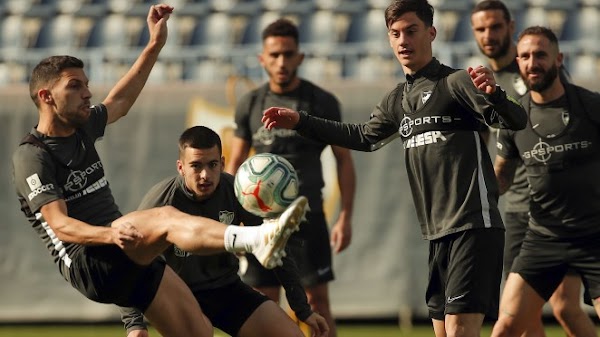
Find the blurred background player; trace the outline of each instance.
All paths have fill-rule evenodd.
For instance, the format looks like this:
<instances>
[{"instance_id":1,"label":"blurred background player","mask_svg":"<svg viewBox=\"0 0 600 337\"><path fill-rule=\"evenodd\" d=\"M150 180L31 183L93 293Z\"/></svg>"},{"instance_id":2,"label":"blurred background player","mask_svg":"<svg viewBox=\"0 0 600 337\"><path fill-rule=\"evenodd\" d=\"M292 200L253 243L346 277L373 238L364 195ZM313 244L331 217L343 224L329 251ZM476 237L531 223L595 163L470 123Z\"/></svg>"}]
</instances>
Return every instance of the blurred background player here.
<instances>
[{"instance_id":1,"label":"blurred background player","mask_svg":"<svg viewBox=\"0 0 600 337\"><path fill-rule=\"evenodd\" d=\"M519 99L527 93L528 89L519 72L516 45L513 40L515 32L515 22L505 4L498 0L484 0L475 5L471 13L471 23L474 36L481 53L486 57L497 81L510 96ZM522 161L518 161L513 181L509 188L504 194L504 210L503 219L506 230L506 237L504 253L504 278L508 277L514 260L518 254L529 222L529 184L527 180L526 171ZM593 324L591 320L581 307L581 279L577 273L569 272L550 300L554 315L566 331L568 336L582 336L581 332L593 331ZM544 331L542 323L541 318L531 324L524 336L544 336ZM561 78L566 81L569 76L561 65L560 68Z\"/></svg>"},{"instance_id":2,"label":"blurred background player","mask_svg":"<svg viewBox=\"0 0 600 337\"><path fill-rule=\"evenodd\" d=\"M289 248L299 267L302 282L312 309L326 318L330 328L330 336L336 337L335 323L330 308L328 284L333 278L331 246L336 254L341 252L350 244L352 232L351 221L355 188L355 173L350 151L341 147L331 146L337 165L337 172L341 201L338 221L332 226L330 238L323 208L322 189L324 185L321 156L327 144L303 137L293 130L266 130L261 121L263 110L271 106L284 106L305 111L309 114L329 119L341 120L339 101L331 94L296 75L305 55L299 52L299 39L297 27L288 19L280 19L266 26L262 33L263 49L258 59L269 76L269 82L245 95L237 104L235 116L236 128L231 148L231 158L227 161L226 170L233 175L248 156L252 147L258 153L270 152L283 156L295 167L299 178L299 194L308 197L310 210L307 214L307 225L302 226L300 231L292 235ZM265 269L249 256L247 269L242 279L276 301L281 297L279 283L273 272Z\"/></svg>"},{"instance_id":3,"label":"blurred background player","mask_svg":"<svg viewBox=\"0 0 600 337\"><path fill-rule=\"evenodd\" d=\"M213 325L232 336L245 337L259 336L263 337L302 336L300 329L277 304L255 290L241 280L238 274L239 265L238 260L233 254L225 253L205 256L193 255L172 244L163 254L167 262L190 288L203 311ZM209 128L202 126L194 126L184 131L179 138L179 158L177 162L178 175L165 179L149 190L140 204L139 209L145 209L170 205L189 214L207 217L229 225L238 225L242 223L246 226L260 225L263 221L242 208L234 193L233 176L223 172L225 159L222 154L222 146L220 136ZM311 310L300 282L294 261L287 258L282 267L278 267L273 270L285 288L288 300L297 317L308 324L315 336L326 337L328 331L325 319ZM122 308L122 318L128 333L128 337L144 337L148 335L141 312L132 308Z\"/></svg>"},{"instance_id":4,"label":"blurred background player","mask_svg":"<svg viewBox=\"0 0 600 337\"><path fill-rule=\"evenodd\" d=\"M516 165L523 160L531 190L531 200L529 224L519 254L514 262L503 292L499 319L494 328L492 336L518 336L538 320L545 302L549 300L570 270L576 270L581 276L594 302L596 313L600 316L600 306L597 301L600 296L600 249L597 243L600 238L600 191L598 179L593 178L600 168L599 128L600 119L595 112L600 102L600 94L563 81L558 74L563 60L556 35L546 27L533 26L520 33L517 44L517 59L521 75L530 91L520 100L528 114L528 124L524 130L516 131L501 130L499 134L495 167L501 194L510 186ZM596 331L586 314L570 317L569 326L563 326L569 335L586 336L596 336ZM579 301L575 301L579 310Z\"/></svg>"}]
</instances>

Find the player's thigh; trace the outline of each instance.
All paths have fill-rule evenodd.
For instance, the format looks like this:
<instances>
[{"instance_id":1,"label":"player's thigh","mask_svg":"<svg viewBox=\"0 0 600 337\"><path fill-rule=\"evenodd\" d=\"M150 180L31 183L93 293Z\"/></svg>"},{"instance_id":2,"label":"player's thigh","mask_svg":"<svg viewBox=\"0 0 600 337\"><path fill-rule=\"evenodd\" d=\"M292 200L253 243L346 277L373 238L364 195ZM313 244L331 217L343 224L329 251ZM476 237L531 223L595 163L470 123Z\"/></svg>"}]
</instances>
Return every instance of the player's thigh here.
<instances>
[{"instance_id":1,"label":"player's thigh","mask_svg":"<svg viewBox=\"0 0 600 337\"><path fill-rule=\"evenodd\" d=\"M520 330L525 330L529 323L539 319L545 301L518 273L510 273L503 290L500 304L499 321L502 325L514 327Z\"/></svg>"},{"instance_id":2,"label":"player's thigh","mask_svg":"<svg viewBox=\"0 0 600 337\"><path fill-rule=\"evenodd\" d=\"M188 287L175 273L170 267L166 267L165 271L157 292L149 307L144 313L146 317L159 332L164 336L173 336L177 337L198 336L204 337L213 336L213 328L210 322L203 313L199 305Z\"/></svg>"},{"instance_id":3,"label":"player's thigh","mask_svg":"<svg viewBox=\"0 0 600 337\"><path fill-rule=\"evenodd\" d=\"M519 255L513 264L511 273L517 273L530 287L534 289L543 300L548 301L569 270L569 264L567 256L569 244L555 238L540 235L529 230L526 234Z\"/></svg>"},{"instance_id":4,"label":"player's thigh","mask_svg":"<svg viewBox=\"0 0 600 337\"><path fill-rule=\"evenodd\" d=\"M273 301L268 301L261 304L246 321L243 325L239 332L238 337L280 337L284 336L289 337L303 337L304 335L296 323L294 323L284 311Z\"/></svg>"},{"instance_id":5,"label":"player's thigh","mask_svg":"<svg viewBox=\"0 0 600 337\"><path fill-rule=\"evenodd\" d=\"M553 308L574 306L580 307L581 297L581 293L582 283L581 278L578 274L574 273L567 273L561 282L552 295L549 301Z\"/></svg>"}]
</instances>

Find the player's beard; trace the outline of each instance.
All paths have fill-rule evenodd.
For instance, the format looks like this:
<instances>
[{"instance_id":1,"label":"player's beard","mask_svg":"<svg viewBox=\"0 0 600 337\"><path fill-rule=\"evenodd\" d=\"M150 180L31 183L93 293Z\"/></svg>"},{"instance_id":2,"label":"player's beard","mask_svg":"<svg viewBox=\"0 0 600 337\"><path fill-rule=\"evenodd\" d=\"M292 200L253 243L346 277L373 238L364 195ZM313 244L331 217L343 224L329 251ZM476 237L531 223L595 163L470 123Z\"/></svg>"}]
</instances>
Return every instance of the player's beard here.
<instances>
[{"instance_id":1,"label":"player's beard","mask_svg":"<svg viewBox=\"0 0 600 337\"><path fill-rule=\"evenodd\" d=\"M508 52L510 48L511 40L509 35L507 34L500 42L498 50L494 52L488 53L485 49L478 45L480 52L490 59L497 59L502 57L506 55Z\"/></svg>"},{"instance_id":2,"label":"player's beard","mask_svg":"<svg viewBox=\"0 0 600 337\"><path fill-rule=\"evenodd\" d=\"M286 89L287 89L293 84L295 79L297 75L297 70L295 70L291 72L290 73L286 80L280 81L277 82L278 85L285 90Z\"/></svg>"},{"instance_id":3,"label":"player's beard","mask_svg":"<svg viewBox=\"0 0 600 337\"><path fill-rule=\"evenodd\" d=\"M523 77L529 90L537 92L542 92L550 87L558 75L558 66L554 65L542 74L544 75L539 79L535 81L531 81L527 76ZM535 68L531 70L536 70Z\"/></svg>"}]
</instances>

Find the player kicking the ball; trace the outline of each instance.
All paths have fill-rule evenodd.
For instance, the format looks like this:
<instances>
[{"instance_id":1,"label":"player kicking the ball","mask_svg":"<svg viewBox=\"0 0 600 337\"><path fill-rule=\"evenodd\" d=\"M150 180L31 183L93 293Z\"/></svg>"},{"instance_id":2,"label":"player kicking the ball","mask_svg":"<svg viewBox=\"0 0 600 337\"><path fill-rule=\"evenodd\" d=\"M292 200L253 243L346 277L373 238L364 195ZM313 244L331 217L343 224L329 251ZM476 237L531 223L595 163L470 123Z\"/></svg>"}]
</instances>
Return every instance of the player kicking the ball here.
<instances>
[{"instance_id":1,"label":"player kicking the ball","mask_svg":"<svg viewBox=\"0 0 600 337\"><path fill-rule=\"evenodd\" d=\"M149 42L131 68L109 93L101 104L94 106L90 105L91 95L82 60L69 56L52 56L41 61L34 69L30 78L30 94L39 112L39 121L13 154L13 178L21 208L35 231L46 245L64 279L89 299L99 302L137 307L163 336L213 336L213 328L185 283L158 256L173 244L186 252L205 255L223 252L256 252L269 267L277 264L279 252L288 237L277 233L296 226L304 215L306 202L300 200L278 223L252 228L225 225L212 219L189 215L171 206L160 207L122 215L116 205L94 142L104 135L105 127L125 116L139 95L167 38L167 21L174 8L163 4L151 6L146 20L150 34Z\"/></svg>"},{"instance_id":2,"label":"player kicking the ball","mask_svg":"<svg viewBox=\"0 0 600 337\"><path fill-rule=\"evenodd\" d=\"M228 253L206 256L191 255L176 245L171 245L163 253L169 266L173 268L189 286L204 313L215 326L232 336L246 337L255 336L302 336L300 329L277 304L241 281L238 275L238 258ZM151 188L142 201L140 209L167 206L172 206L187 213L211 218L229 225L244 223L245 227L261 224L262 219L250 213L241 206L234 193L233 176L223 172L224 161L220 137L212 130L202 126L196 126L186 130L181 136L179 142L179 159L177 163L178 175L166 179ZM311 327L315 336L327 336L328 329L325 319L310 309L303 289L299 282L298 271L293 260L287 258L282 268L274 268L275 273L286 290L288 301L298 317ZM267 220L265 226L286 226L285 230L270 232L286 238L270 241L284 243L291 233L298 228L297 220L302 216L307 200L301 196L277 219ZM148 336L141 312L131 309L123 309L123 320L130 337ZM280 246L268 244L262 250L253 252L259 260L264 260L262 255L269 256L278 255Z\"/></svg>"}]
</instances>

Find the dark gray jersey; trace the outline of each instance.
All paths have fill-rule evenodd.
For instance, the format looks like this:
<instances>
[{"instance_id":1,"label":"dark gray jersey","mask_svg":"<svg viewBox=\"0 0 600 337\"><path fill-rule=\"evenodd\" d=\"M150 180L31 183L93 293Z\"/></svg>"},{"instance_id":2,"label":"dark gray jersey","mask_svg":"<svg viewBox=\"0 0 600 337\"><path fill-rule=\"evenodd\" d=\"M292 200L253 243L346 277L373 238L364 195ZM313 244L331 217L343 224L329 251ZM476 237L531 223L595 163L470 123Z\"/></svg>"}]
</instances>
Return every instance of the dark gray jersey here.
<instances>
[{"instance_id":1,"label":"dark gray jersey","mask_svg":"<svg viewBox=\"0 0 600 337\"><path fill-rule=\"evenodd\" d=\"M600 181L594 178L600 170L600 116L594 111L600 104L600 95L571 84L565 84L566 94L560 99L542 106L534 104L528 94L521 99L529 115L527 127L519 132L501 130L498 142L498 154L506 158L517 158L523 160L531 187L530 228L542 234L560 237L581 237L600 232Z\"/></svg>"},{"instance_id":2,"label":"dark gray jersey","mask_svg":"<svg viewBox=\"0 0 600 337\"><path fill-rule=\"evenodd\" d=\"M236 127L235 136L247 140L258 153L271 152L282 156L292 163L298 174L299 180L299 193L307 197L312 211L319 211L323 208L322 195L321 191L324 185L321 160L321 155L327 144L303 137L294 130L281 129L267 130L262 124L261 120L263 111L267 108L273 106L279 106L305 111L309 114L323 118L339 121L341 117L339 103L332 94L305 80L301 80L299 87L294 91L283 94L276 94L268 90L268 83L250 92L243 97L237 105L235 116Z\"/></svg>"},{"instance_id":3,"label":"dark gray jersey","mask_svg":"<svg viewBox=\"0 0 600 337\"><path fill-rule=\"evenodd\" d=\"M170 205L188 214L207 217L228 225L239 225L242 221L247 225L255 225L260 224L262 220L244 211L234 195L231 175L222 174L221 181L212 197L204 201L195 201L192 195L185 187L183 178L179 175L162 181L149 190L140 204L139 209L147 209L161 206ZM205 290L229 284L238 278L238 260L232 253L225 253L203 256L190 254L173 245L164 254L167 262L193 290Z\"/></svg>"},{"instance_id":4,"label":"dark gray jersey","mask_svg":"<svg viewBox=\"0 0 600 337\"><path fill-rule=\"evenodd\" d=\"M73 135L66 137L47 137L32 129L31 134L44 143L45 149L30 143L21 144L13 155L13 177L18 198L21 204L21 208L34 229L45 243L63 275L67 277L67 270L76 251L80 249L80 245L58 241L53 231L41 216L40 209L43 205L63 198L66 202L69 216L92 225L104 226L121 216L106 179L102 163L93 143L103 136L107 121L106 106L98 105L93 108L88 122L83 128L77 129Z\"/></svg>"},{"instance_id":5,"label":"dark gray jersey","mask_svg":"<svg viewBox=\"0 0 600 337\"><path fill-rule=\"evenodd\" d=\"M510 212L528 212L529 208L529 184L527 180L525 167L520 162L517 166L512 184L503 196L506 200L505 211ZM506 91L506 93L517 100L527 93L527 87L520 75L518 64L515 59L512 63L496 72L494 74L496 82Z\"/></svg>"},{"instance_id":6,"label":"dark gray jersey","mask_svg":"<svg viewBox=\"0 0 600 337\"><path fill-rule=\"evenodd\" d=\"M497 205L498 191L489 154L477 131L483 122L497 127L522 128L525 123L525 116L521 105L507 98L503 91L498 90L492 95L484 94L474 87L467 72L446 67L434 59L414 76L408 77L408 86L400 85L387 94L374 110L369 121L362 124L345 124L302 114L298 128L300 133L325 142L363 151L374 151L399 135L403 140L406 166L413 197L424 238L432 240L453 233L473 228L503 228Z\"/></svg>"},{"instance_id":7,"label":"dark gray jersey","mask_svg":"<svg viewBox=\"0 0 600 337\"><path fill-rule=\"evenodd\" d=\"M238 225L242 223L247 226L258 225L262 223L262 219L244 210L235 197L233 183L233 176L222 172L219 185L211 197L203 201L194 200L192 194L186 189L183 178L179 175L162 181L149 190L140 204L139 209L145 209L162 206L170 205L185 213L204 217L216 220L227 225ZM212 289L230 284L239 279L238 272L239 267L237 258L232 253L226 253L204 256L190 254L173 245L163 253L167 262L186 283L192 291ZM293 260L284 257L284 266L273 269L286 290L288 300L292 308L299 317L305 318L309 316L311 312L306 300L304 290L300 284L297 267Z\"/></svg>"}]
</instances>

